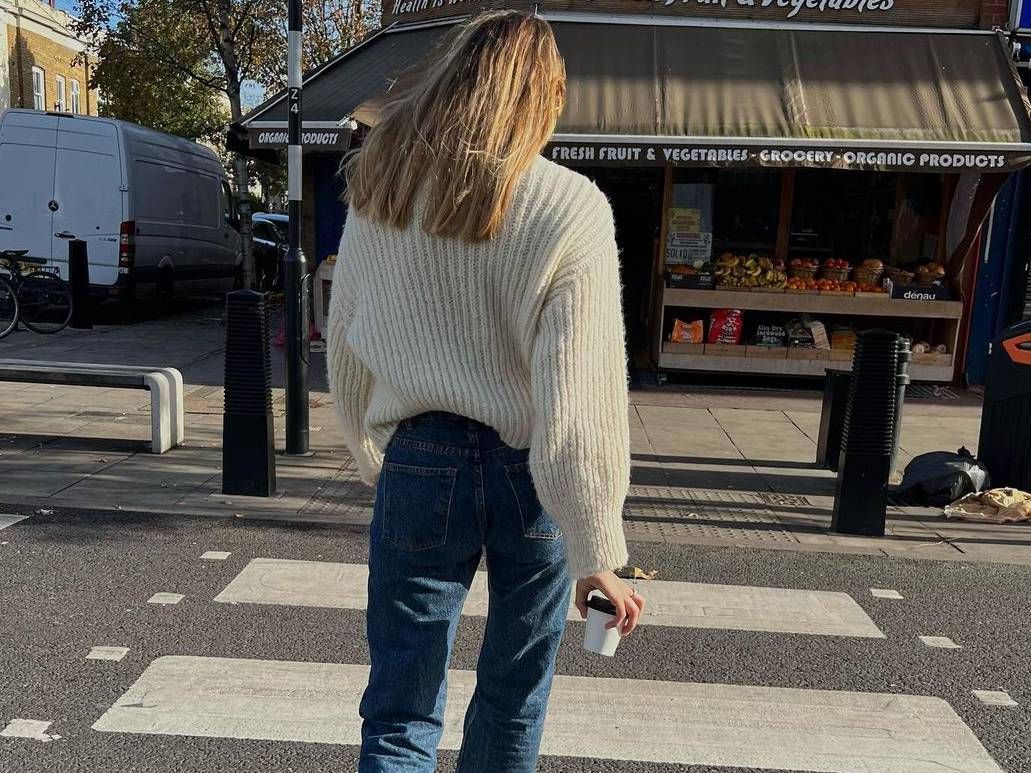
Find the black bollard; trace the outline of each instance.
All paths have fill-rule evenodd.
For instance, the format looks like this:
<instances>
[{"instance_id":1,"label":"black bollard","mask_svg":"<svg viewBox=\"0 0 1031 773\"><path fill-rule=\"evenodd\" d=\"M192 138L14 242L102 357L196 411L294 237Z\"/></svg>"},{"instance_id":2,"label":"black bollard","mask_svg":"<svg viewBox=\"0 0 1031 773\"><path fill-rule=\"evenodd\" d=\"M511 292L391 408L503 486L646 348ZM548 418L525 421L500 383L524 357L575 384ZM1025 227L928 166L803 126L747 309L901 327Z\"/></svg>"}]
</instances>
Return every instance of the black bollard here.
<instances>
[{"instance_id":1,"label":"black bollard","mask_svg":"<svg viewBox=\"0 0 1031 773\"><path fill-rule=\"evenodd\" d=\"M837 471L840 454L842 437L851 375L849 371L837 369L827 369L819 430L816 463L817 467L833 471Z\"/></svg>"},{"instance_id":2,"label":"black bollard","mask_svg":"<svg viewBox=\"0 0 1031 773\"><path fill-rule=\"evenodd\" d=\"M241 290L227 294L225 365L225 398L223 428L223 494L270 496L276 491L275 444L271 391L271 368L269 311L264 294L248 290Z\"/></svg>"},{"instance_id":3,"label":"black bollard","mask_svg":"<svg viewBox=\"0 0 1031 773\"><path fill-rule=\"evenodd\" d=\"M72 305L72 313L69 326L74 329L93 329L91 301L89 286L89 273L87 244L84 240L72 239L68 245L68 280L70 289Z\"/></svg>"},{"instance_id":4,"label":"black bollard","mask_svg":"<svg viewBox=\"0 0 1031 773\"><path fill-rule=\"evenodd\" d=\"M871 536L883 536L885 528L888 480L890 476L899 376L899 335L891 331L875 330L861 333L857 338L844 425L831 527L835 532Z\"/></svg>"}]
</instances>

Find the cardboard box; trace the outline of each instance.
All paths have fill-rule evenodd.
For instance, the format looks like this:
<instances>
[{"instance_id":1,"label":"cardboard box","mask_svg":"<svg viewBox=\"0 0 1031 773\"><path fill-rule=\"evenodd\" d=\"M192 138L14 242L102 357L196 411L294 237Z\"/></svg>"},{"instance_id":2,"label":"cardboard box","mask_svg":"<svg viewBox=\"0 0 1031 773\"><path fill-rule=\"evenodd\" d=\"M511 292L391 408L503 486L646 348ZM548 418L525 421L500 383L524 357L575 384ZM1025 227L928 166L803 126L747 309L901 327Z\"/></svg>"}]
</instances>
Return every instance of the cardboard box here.
<instances>
[{"instance_id":1,"label":"cardboard box","mask_svg":"<svg viewBox=\"0 0 1031 773\"><path fill-rule=\"evenodd\" d=\"M798 347L789 347L787 353L787 359L806 360L811 360L822 361L829 360L829 354L830 350L812 348Z\"/></svg>"},{"instance_id":2,"label":"cardboard box","mask_svg":"<svg viewBox=\"0 0 1031 773\"><path fill-rule=\"evenodd\" d=\"M853 358L854 350L850 349L839 348L837 349L833 348L827 351L829 351L828 359L834 361L846 361L850 362Z\"/></svg>"},{"instance_id":3,"label":"cardboard box","mask_svg":"<svg viewBox=\"0 0 1031 773\"><path fill-rule=\"evenodd\" d=\"M788 348L786 347L748 345L745 347L746 351L746 357L751 357L777 359L783 359L787 357Z\"/></svg>"},{"instance_id":4,"label":"cardboard box","mask_svg":"<svg viewBox=\"0 0 1031 773\"><path fill-rule=\"evenodd\" d=\"M712 344L705 344L704 353L707 355L744 357L746 354L747 347L742 345Z\"/></svg>"},{"instance_id":5,"label":"cardboard box","mask_svg":"<svg viewBox=\"0 0 1031 773\"><path fill-rule=\"evenodd\" d=\"M689 354L700 355L704 353L705 345L701 343L688 343L664 342L662 351L665 353L676 354Z\"/></svg>"}]
</instances>

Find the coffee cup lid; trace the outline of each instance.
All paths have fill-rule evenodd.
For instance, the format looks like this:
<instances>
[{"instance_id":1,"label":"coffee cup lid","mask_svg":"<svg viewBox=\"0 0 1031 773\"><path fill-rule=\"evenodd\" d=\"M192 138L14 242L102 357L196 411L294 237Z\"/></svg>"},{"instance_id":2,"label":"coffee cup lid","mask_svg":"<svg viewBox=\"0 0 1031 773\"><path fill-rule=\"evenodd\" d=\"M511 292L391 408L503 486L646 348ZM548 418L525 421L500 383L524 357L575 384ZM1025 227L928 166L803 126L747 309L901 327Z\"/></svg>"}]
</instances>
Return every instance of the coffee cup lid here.
<instances>
[{"instance_id":1,"label":"coffee cup lid","mask_svg":"<svg viewBox=\"0 0 1031 773\"><path fill-rule=\"evenodd\" d=\"M617 613L614 605L610 600L603 596L597 595L593 595L586 602L587 607L613 616Z\"/></svg>"}]
</instances>

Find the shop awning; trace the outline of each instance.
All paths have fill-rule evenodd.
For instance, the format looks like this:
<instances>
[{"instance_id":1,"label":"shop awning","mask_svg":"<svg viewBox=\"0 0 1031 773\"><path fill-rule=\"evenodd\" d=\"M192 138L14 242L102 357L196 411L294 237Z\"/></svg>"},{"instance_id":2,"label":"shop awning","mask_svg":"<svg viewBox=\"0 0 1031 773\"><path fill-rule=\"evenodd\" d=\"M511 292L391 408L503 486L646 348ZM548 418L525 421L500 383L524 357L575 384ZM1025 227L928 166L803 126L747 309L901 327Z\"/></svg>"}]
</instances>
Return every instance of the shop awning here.
<instances>
[{"instance_id":1,"label":"shop awning","mask_svg":"<svg viewBox=\"0 0 1031 773\"><path fill-rule=\"evenodd\" d=\"M567 106L548 154L567 164L769 165L957 171L975 169L999 171L1031 163L1031 126L1028 103L1001 37L994 33L936 33L834 28L727 26L721 27L605 17L583 14L552 21L568 69ZM415 29L390 28L311 75L304 85L304 121L337 121L350 116L373 122L375 101L401 69L418 61L448 29L440 26ZM245 125L286 124L286 102L278 96L246 118Z\"/></svg>"}]
</instances>

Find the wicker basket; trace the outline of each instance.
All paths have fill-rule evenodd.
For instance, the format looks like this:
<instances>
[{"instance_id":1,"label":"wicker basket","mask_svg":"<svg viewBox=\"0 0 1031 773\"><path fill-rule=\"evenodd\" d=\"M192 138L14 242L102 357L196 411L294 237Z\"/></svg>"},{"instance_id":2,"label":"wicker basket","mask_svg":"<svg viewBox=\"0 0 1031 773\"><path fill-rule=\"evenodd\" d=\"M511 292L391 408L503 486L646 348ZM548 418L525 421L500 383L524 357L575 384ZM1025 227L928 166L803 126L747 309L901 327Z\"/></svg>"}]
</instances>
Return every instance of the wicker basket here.
<instances>
[{"instance_id":1,"label":"wicker basket","mask_svg":"<svg viewBox=\"0 0 1031 773\"><path fill-rule=\"evenodd\" d=\"M810 279L814 279L818 269L815 267L789 267L788 273L791 278Z\"/></svg>"},{"instance_id":2,"label":"wicker basket","mask_svg":"<svg viewBox=\"0 0 1031 773\"><path fill-rule=\"evenodd\" d=\"M849 268L829 268L823 267L820 272L821 278L842 282L847 281L852 270Z\"/></svg>"},{"instance_id":3,"label":"wicker basket","mask_svg":"<svg viewBox=\"0 0 1031 773\"><path fill-rule=\"evenodd\" d=\"M916 274L916 281L918 285L930 285L937 281L944 279L944 275L937 274L933 271L929 271L922 267L918 267Z\"/></svg>"},{"instance_id":4,"label":"wicker basket","mask_svg":"<svg viewBox=\"0 0 1031 773\"><path fill-rule=\"evenodd\" d=\"M853 280L860 285L876 285L880 283L884 273L884 269L866 268L859 267L854 270L853 275Z\"/></svg>"},{"instance_id":5,"label":"wicker basket","mask_svg":"<svg viewBox=\"0 0 1031 773\"><path fill-rule=\"evenodd\" d=\"M915 273L899 268L890 266L886 268L887 277L897 286L907 286L911 285L915 277Z\"/></svg>"}]
</instances>

